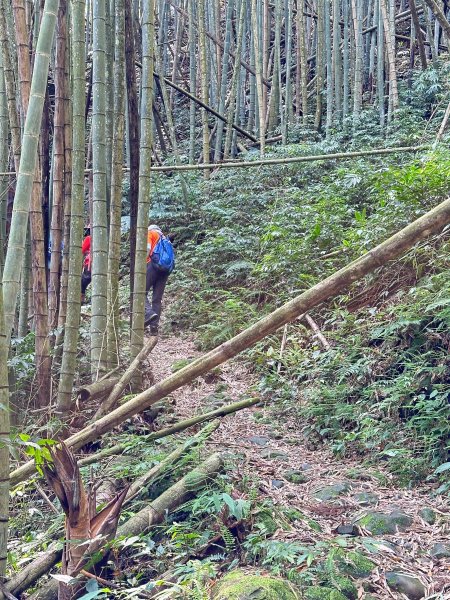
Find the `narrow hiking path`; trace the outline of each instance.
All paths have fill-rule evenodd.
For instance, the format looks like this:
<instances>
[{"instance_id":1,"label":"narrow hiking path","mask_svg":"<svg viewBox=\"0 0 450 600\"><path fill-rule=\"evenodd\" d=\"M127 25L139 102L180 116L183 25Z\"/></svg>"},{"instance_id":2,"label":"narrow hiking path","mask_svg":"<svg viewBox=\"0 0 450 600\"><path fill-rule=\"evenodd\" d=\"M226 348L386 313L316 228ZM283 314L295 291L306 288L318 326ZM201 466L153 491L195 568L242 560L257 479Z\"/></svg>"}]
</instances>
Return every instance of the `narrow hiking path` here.
<instances>
[{"instance_id":1,"label":"narrow hiking path","mask_svg":"<svg viewBox=\"0 0 450 600\"><path fill-rule=\"evenodd\" d=\"M269 407L256 406L224 418L221 425L207 443L207 451L228 450L236 459L236 478L245 478L256 483L261 499L270 499L274 505L290 510L294 517L289 529L281 522L273 538L313 547L318 542L335 542L335 547L346 544L346 552L353 549L365 554L375 565L370 574L361 572L364 577L359 586L359 598L399 599L428 597L450 599L450 505L445 497L433 494L436 486L424 485L411 489L399 488L384 467L370 468L362 465L363 458L346 459L336 458L325 446L313 447L300 432L300 425L291 414L275 417ZM258 381L242 362L234 360L222 366L217 372L205 375L172 395L174 414L169 419L177 420L256 394L252 386ZM162 335L148 362L156 382L199 355L192 338L184 334ZM370 583L370 595L363 593L362 582ZM385 576L392 582L390 588ZM406 595L397 590L408 591Z\"/></svg>"}]
</instances>

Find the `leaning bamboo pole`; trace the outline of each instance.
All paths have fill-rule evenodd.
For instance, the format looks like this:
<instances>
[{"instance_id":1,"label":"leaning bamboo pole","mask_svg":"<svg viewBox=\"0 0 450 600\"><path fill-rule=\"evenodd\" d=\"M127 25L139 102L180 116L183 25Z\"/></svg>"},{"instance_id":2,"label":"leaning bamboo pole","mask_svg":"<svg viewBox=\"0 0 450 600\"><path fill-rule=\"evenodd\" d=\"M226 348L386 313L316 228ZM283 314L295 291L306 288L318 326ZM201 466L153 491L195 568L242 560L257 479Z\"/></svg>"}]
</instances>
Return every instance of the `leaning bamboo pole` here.
<instances>
[{"instance_id":1,"label":"leaning bamboo pole","mask_svg":"<svg viewBox=\"0 0 450 600\"><path fill-rule=\"evenodd\" d=\"M287 323L325 301L340 294L354 283L388 262L400 256L420 240L440 232L450 221L450 198L449 198L362 256L318 283L235 336L184 368L136 396L106 416L89 425L79 432L69 437L66 441L68 447L78 449L108 432L127 419L144 410L171 393L249 348ZM11 474L11 483L15 484L27 478L35 469L34 462L29 462L18 469Z\"/></svg>"},{"instance_id":2,"label":"leaning bamboo pole","mask_svg":"<svg viewBox=\"0 0 450 600\"><path fill-rule=\"evenodd\" d=\"M450 24L447 19L444 12L437 2L436 0L425 0L425 2L440 25L445 32L446 36L450 38Z\"/></svg>"},{"instance_id":3,"label":"leaning bamboo pole","mask_svg":"<svg viewBox=\"0 0 450 600\"><path fill-rule=\"evenodd\" d=\"M151 433L141 438L146 444L181 432L202 423L226 416L255 405L260 402L260 398L249 398L234 403L225 405L206 413L202 413L193 417L177 422L175 424ZM80 466L85 466L93 464L108 457L124 453L129 446L125 443L112 446L94 454L89 455L79 460Z\"/></svg>"},{"instance_id":4,"label":"leaning bamboo pole","mask_svg":"<svg viewBox=\"0 0 450 600\"><path fill-rule=\"evenodd\" d=\"M228 126L240 133L243 136L249 139L253 142L257 142L257 138L253 135L236 124L230 121L227 117L223 115L201 99L191 93L170 80L168 77L163 78L165 83L200 106L223 122ZM160 75L154 72L154 77L161 79Z\"/></svg>"}]
</instances>

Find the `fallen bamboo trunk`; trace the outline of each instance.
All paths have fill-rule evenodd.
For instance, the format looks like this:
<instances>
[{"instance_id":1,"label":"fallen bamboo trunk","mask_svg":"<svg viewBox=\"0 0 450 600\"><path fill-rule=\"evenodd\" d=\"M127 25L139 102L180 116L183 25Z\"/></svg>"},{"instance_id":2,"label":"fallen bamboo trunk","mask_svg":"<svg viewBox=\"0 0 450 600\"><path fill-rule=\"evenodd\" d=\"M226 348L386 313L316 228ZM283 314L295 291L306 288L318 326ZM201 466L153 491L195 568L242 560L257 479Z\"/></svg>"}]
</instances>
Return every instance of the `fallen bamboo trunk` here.
<instances>
[{"instance_id":1,"label":"fallen bamboo trunk","mask_svg":"<svg viewBox=\"0 0 450 600\"><path fill-rule=\"evenodd\" d=\"M114 387L119 381L119 377L114 377L114 376L108 379L102 379L95 382L91 384L78 388L78 395L82 401L93 400L102 397L111 392Z\"/></svg>"},{"instance_id":2,"label":"fallen bamboo trunk","mask_svg":"<svg viewBox=\"0 0 450 600\"><path fill-rule=\"evenodd\" d=\"M388 148L329 154L292 157L272 159L265 159L249 161L243 161L212 163L188 164L169 166L154 166L149 169L153 172L171 171L175 172L180 171L190 171L210 169L246 168L251 167L276 165L291 164L326 160L345 159L366 156L384 155L408 152L414 152L429 149L429 146L423 145L419 146L409 146L394 148ZM312 90L313 95L316 90Z\"/></svg>"},{"instance_id":3,"label":"fallen bamboo trunk","mask_svg":"<svg viewBox=\"0 0 450 600\"><path fill-rule=\"evenodd\" d=\"M201 414L179 422L171 426L142 437L145 442L149 442L169 436L206 421L225 416L252 406L261 401L257 398L252 398L224 406L210 412ZM78 462L80 466L84 466L92 464L106 457L119 454L125 451L129 446L125 444L119 444L82 459Z\"/></svg>"},{"instance_id":4,"label":"fallen bamboo trunk","mask_svg":"<svg viewBox=\"0 0 450 600\"><path fill-rule=\"evenodd\" d=\"M151 469L144 475L136 480L129 488L125 500L125 505L130 502L152 481L163 473L169 465L172 465L188 451L196 446L209 437L220 426L220 421L218 420L207 425L192 437L188 439L182 444Z\"/></svg>"},{"instance_id":5,"label":"fallen bamboo trunk","mask_svg":"<svg viewBox=\"0 0 450 600\"><path fill-rule=\"evenodd\" d=\"M62 554L62 543L55 543L44 553L31 563L22 568L16 575L5 584L6 589L16 595L18 595L32 586L56 564L61 560ZM56 585L55 589L58 590L58 582L54 581Z\"/></svg>"},{"instance_id":6,"label":"fallen bamboo trunk","mask_svg":"<svg viewBox=\"0 0 450 600\"><path fill-rule=\"evenodd\" d=\"M441 231L446 224L450 222L450 199L448 199L361 257L304 292L229 340L157 384L134 397L108 415L89 425L66 440L67 446L77 449L109 432L122 422L145 409L190 382L245 350L294 319L332 297L337 295L354 283L388 262L398 257L411 248L418 241ZM35 471L35 465L31 461L10 474L10 482L12 486L28 478Z\"/></svg>"},{"instance_id":7,"label":"fallen bamboo trunk","mask_svg":"<svg viewBox=\"0 0 450 600\"><path fill-rule=\"evenodd\" d=\"M156 499L118 528L116 537L129 537L147 533L153 526L162 522L168 514L183 504L219 473L223 466L223 457L219 454L213 454L203 463L188 473L183 478L168 489ZM29 600L56 600L58 593L58 581L52 580L40 590L31 595ZM22 587L18 589L10 587L11 582L7 582L6 588L15 595L27 588ZM91 561L93 565L103 557L96 555ZM37 581L36 577L28 582L28 587ZM47 571L59 560L61 552L52 565L48 567ZM30 568L34 563L24 569Z\"/></svg>"},{"instance_id":8,"label":"fallen bamboo trunk","mask_svg":"<svg viewBox=\"0 0 450 600\"><path fill-rule=\"evenodd\" d=\"M114 386L108 397L106 399L99 407L93 419L97 419L111 411L115 406L121 394L136 372L156 345L158 340L157 336L151 336L149 341L144 346Z\"/></svg>"},{"instance_id":9,"label":"fallen bamboo trunk","mask_svg":"<svg viewBox=\"0 0 450 600\"><path fill-rule=\"evenodd\" d=\"M356 157L382 155L414 152L432 149L427 145L422 145L418 146L411 146L392 148L375 149L359 151L294 157L274 159L269 159L249 161L233 161L217 163L199 164L191 164L155 166L150 167L151 172L156 171L156 172L211 169L238 168L276 165L341 159L344 160ZM0 176L16 175L13 171L0 172ZM92 168L84 169L86 175L92 173ZM308 84L308 86L316 81L315 75ZM316 89L312 89L308 96L316 93ZM123 171L129 171L129 167L124 166Z\"/></svg>"}]
</instances>

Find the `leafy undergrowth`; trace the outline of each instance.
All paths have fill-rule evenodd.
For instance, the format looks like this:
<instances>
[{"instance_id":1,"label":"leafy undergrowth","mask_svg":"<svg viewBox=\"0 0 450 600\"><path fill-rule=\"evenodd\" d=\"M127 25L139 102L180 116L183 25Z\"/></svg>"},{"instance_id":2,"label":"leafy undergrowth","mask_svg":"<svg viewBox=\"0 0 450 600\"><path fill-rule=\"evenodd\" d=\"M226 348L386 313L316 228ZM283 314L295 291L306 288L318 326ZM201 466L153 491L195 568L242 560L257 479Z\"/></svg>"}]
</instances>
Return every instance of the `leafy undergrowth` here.
<instances>
[{"instance_id":1,"label":"leafy undergrowth","mask_svg":"<svg viewBox=\"0 0 450 600\"><path fill-rule=\"evenodd\" d=\"M330 441L333 451L340 456L369 455L373 460L386 462L402 484L424 481L432 470L439 467L444 472L450 449L450 363L449 359L450 291L448 242L435 249L431 246L420 248L430 261L429 270L436 272L423 276L414 286L401 289L385 303L380 303L350 312L343 301L333 311L322 311L322 330L331 345L329 350L323 349L317 339L311 348L309 332L301 324L290 326L286 350L281 360L271 360L282 367L265 375L261 385L266 395L276 400L274 411L291 412L308 438ZM450 487L445 481L440 491L445 493Z\"/></svg>"}]
</instances>

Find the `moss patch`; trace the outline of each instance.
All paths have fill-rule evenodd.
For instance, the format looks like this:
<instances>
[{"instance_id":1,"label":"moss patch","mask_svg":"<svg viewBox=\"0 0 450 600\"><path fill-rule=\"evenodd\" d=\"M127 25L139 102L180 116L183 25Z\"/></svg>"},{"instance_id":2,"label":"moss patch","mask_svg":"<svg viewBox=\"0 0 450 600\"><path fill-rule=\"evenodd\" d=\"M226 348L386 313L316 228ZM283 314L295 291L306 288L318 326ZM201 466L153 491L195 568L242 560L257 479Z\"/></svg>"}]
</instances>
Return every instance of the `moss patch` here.
<instances>
[{"instance_id":1,"label":"moss patch","mask_svg":"<svg viewBox=\"0 0 450 600\"><path fill-rule=\"evenodd\" d=\"M303 596L305 600L347 600L346 596L345 596L339 591L332 588L317 586L305 589Z\"/></svg>"},{"instance_id":2,"label":"moss patch","mask_svg":"<svg viewBox=\"0 0 450 600\"><path fill-rule=\"evenodd\" d=\"M344 596L350 600L357 600L358 596L358 592L356 587L353 582L349 579L345 577L339 576L334 576L332 583Z\"/></svg>"},{"instance_id":3,"label":"moss patch","mask_svg":"<svg viewBox=\"0 0 450 600\"><path fill-rule=\"evenodd\" d=\"M224 577L216 584L212 596L213 600L297 600L299 597L294 591L290 584L279 579L271 578L258 575L250 575L246 574L241 571L236 571Z\"/></svg>"},{"instance_id":4,"label":"moss patch","mask_svg":"<svg viewBox=\"0 0 450 600\"><path fill-rule=\"evenodd\" d=\"M361 578L368 577L376 564L359 552L353 551L347 553L343 552L337 559L337 566L340 572L348 576L356 579Z\"/></svg>"}]
</instances>

